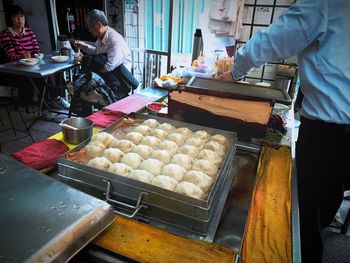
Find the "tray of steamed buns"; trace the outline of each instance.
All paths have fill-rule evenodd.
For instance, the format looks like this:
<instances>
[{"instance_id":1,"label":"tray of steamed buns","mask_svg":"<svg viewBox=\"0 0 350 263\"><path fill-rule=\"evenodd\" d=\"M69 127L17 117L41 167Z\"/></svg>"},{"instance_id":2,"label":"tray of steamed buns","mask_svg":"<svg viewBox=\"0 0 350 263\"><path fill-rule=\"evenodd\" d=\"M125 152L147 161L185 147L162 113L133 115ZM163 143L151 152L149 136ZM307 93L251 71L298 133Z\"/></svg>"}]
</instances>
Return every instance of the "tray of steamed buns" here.
<instances>
[{"instance_id":1,"label":"tray of steamed buns","mask_svg":"<svg viewBox=\"0 0 350 263\"><path fill-rule=\"evenodd\" d=\"M147 205L150 211L144 213L149 216L162 216L162 209L172 213L179 214L208 222L211 218L217 202L222 196L222 190L227 184L231 184L233 177L233 162L237 138L236 133L153 116L136 113L132 113L121 120L102 131L69 152L59 160L59 175L69 181L79 182L105 193L108 184L111 189L113 198L118 201L134 203L142 196L141 202Z\"/></svg>"}]
</instances>

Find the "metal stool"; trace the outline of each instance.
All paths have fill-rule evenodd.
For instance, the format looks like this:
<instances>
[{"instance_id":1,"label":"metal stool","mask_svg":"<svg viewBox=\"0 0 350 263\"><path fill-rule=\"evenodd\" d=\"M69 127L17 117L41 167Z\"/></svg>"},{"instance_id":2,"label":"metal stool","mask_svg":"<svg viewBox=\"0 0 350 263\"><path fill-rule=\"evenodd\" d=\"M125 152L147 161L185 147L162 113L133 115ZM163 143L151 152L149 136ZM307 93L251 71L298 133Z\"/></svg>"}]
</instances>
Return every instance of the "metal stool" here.
<instances>
[{"instance_id":1,"label":"metal stool","mask_svg":"<svg viewBox=\"0 0 350 263\"><path fill-rule=\"evenodd\" d=\"M10 127L9 128L1 129L0 132L0 138L5 138L5 139L4 143L1 139L0 144L0 153L1 151L1 145L17 140L24 138L28 136L29 136L33 143L35 141L34 140L30 132L30 130L24 119L22 114L18 107L15 105L14 98L12 97L1 97L0 100L0 109L3 108L5 109L10 125ZM20 118L24 125L25 129L26 130L22 130L18 128L16 128L13 120L11 115L11 111L16 112L19 114ZM15 137L11 137L2 135L2 133L6 132L12 130L13 133ZM20 132L25 134L24 136L18 137L17 136L17 132ZM0 117L0 120L1 126L5 126L3 122ZM15 108L13 109L15 110L11 110L11 107Z\"/></svg>"}]
</instances>

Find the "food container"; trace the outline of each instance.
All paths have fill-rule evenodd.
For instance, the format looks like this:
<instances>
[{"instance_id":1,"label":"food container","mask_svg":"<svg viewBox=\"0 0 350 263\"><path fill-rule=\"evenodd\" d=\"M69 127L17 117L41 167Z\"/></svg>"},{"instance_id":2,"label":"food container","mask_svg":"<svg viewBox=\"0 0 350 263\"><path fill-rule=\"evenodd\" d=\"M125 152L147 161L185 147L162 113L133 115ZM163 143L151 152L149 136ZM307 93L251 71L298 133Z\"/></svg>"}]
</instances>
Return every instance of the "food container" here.
<instances>
[{"instance_id":1,"label":"food container","mask_svg":"<svg viewBox=\"0 0 350 263\"><path fill-rule=\"evenodd\" d=\"M154 225L167 229L171 228L171 232L179 234L178 230L180 229L191 235L199 235L208 238L208 234L216 230L225 201L234 176L234 166L233 162L235 153L237 136L234 132L227 131L173 120L159 117L136 113L131 113L124 119L136 119L140 123L147 119L152 118L156 119L160 123L169 123L177 128L182 127L186 127L193 131L205 130L210 134L223 134L229 141L226 154L223 158L223 162L214 182L211 188L204 199L198 199L183 195L176 192L165 189L126 177L94 168L73 160L69 157L76 152L78 152L88 144L87 140L67 153L58 160L58 175L62 181L79 189L107 200L115 207L118 214L127 213L127 217L143 219ZM113 135L122 134L122 129L119 124L122 120L102 130Z\"/></svg>"},{"instance_id":2,"label":"food container","mask_svg":"<svg viewBox=\"0 0 350 263\"><path fill-rule=\"evenodd\" d=\"M152 102L154 103L150 103L146 105L146 107L151 114L156 115L164 108L166 107L166 105L162 103L158 102Z\"/></svg>"},{"instance_id":3,"label":"food container","mask_svg":"<svg viewBox=\"0 0 350 263\"><path fill-rule=\"evenodd\" d=\"M69 118L62 122L60 125L62 128L63 138L65 142L72 144L79 144L84 141L91 137L93 133L93 122L90 120L80 117L72 117L74 118Z\"/></svg>"}]
</instances>

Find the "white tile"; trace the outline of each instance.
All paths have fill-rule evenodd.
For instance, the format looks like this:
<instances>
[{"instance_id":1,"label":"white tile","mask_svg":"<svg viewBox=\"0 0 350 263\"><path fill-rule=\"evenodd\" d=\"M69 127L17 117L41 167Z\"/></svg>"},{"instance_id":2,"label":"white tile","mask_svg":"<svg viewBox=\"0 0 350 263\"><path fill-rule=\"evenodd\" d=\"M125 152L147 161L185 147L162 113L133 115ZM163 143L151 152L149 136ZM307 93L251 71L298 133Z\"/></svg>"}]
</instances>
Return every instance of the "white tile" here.
<instances>
[{"instance_id":1,"label":"white tile","mask_svg":"<svg viewBox=\"0 0 350 263\"><path fill-rule=\"evenodd\" d=\"M288 8L284 8L279 7L275 8L275 11L273 21L275 20L282 14L286 11L287 11Z\"/></svg>"},{"instance_id":2,"label":"white tile","mask_svg":"<svg viewBox=\"0 0 350 263\"><path fill-rule=\"evenodd\" d=\"M257 4L260 5L273 5L274 1L275 0L257 0Z\"/></svg>"},{"instance_id":3,"label":"white tile","mask_svg":"<svg viewBox=\"0 0 350 263\"><path fill-rule=\"evenodd\" d=\"M254 22L254 24L258 24L269 25L270 23L272 12L272 8L270 7L257 7L256 10Z\"/></svg>"},{"instance_id":4,"label":"white tile","mask_svg":"<svg viewBox=\"0 0 350 263\"><path fill-rule=\"evenodd\" d=\"M252 23L252 19L254 7L248 7L246 6L244 11L243 22L243 23L247 23L251 24Z\"/></svg>"},{"instance_id":5,"label":"white tile","mask_svg":"<svg viewBox=\"0 0 350 263\"><path fill-rule=\"evenodd\" d=\"M276 5L286 5L290 6L291 5L294 3L294 0L277 0L276 3Z\"/></svg>"}]
</instances>

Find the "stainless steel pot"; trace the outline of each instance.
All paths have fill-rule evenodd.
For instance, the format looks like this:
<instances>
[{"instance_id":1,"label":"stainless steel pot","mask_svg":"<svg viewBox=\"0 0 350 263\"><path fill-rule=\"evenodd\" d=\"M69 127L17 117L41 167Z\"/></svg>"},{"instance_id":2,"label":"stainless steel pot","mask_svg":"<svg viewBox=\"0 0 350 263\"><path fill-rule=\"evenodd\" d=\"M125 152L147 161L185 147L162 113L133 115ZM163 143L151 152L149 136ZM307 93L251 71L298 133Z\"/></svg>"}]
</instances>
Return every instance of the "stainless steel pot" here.
<instances>
[{"instance_id":1,"label":"stainless steel pot","mask_svg":"<svg viewBox=\"0 0 350 263\"><path fill-rule=\"evenodd\" d=\"M79 144L92 136L93 132L93 122L90 120L80 117L72 117L74 118L69 118L62 122L61 124L63 136L64 141L71 144Z\"/></svg>"}]
</instances>

